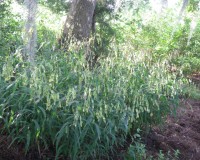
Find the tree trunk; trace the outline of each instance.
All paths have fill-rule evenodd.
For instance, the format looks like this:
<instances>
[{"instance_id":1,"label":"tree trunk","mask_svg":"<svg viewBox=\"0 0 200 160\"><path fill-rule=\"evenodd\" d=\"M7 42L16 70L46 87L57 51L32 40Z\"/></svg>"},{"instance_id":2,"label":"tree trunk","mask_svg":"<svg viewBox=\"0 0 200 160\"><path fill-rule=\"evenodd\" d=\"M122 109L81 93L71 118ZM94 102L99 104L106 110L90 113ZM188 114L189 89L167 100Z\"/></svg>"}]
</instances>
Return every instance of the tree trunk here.
<instances>
[{"instance_id":1,"label":"tree trunk","mask_svg":"<svg viewBox=\"0 0 200 160\"><path fill-rule=\"evenodd\" d=\"M163 11L168 8L168 0L161 0L161 4L162 6L161 10Z\"/></svg>"},{"instance_id":2,"label":"tree trunk","mask_svg":"<svg viewBox=\"0 0 200 160\"><path fill-rule=\"evenodd\" d=\"M81 41L86 40L89 38L93 21L93 17L96 4L96 0L73 0L71 6L70 10L65 23L61 39L61 45L63 45L65 46L67 42L69 42L71 38L75 38L75 40Z\"/></svg>"},{"instance_id":3,"label":"tree trunk","mask_svg":"<svg viewBox=\"0 0 200 160\"><path fill-rule=\"evenodd\" d=\"M188 4L189 0L183 0L183 3L180 11L179 14L178 20L180 21L182 18L184 12Z\"/></svg>"},{"instance_id":4,"label":"tree trunk","mask_svg":"<svg viewBox=\"0 0 200 160\"><path fill-rule=\"evenodd\" d=\"M25 0L24 2L27 9L27 15L25 27L24 40L25 49L24 47L25 56L26 55L28 56L28 60L30 63L34 63L34 59L36 51L36 47L37 43L36 44L37 39L36 22L37 3L37 0Z\"/></svg>"},{"instance_id":5,"label":"tree trunk","mask_svg":"<svg viewBox=\"0 0 200 160\"><path fill-rule=\"evenodd\" d=\"M171 35L171 37L173 37L174 33L176 30L177 26L180 22L182 20L183 14L188 4L189 0L183 0L183 3L181 8L179 12L179 14L177 20L177 21Z\"/></svg>"}]
</instances>

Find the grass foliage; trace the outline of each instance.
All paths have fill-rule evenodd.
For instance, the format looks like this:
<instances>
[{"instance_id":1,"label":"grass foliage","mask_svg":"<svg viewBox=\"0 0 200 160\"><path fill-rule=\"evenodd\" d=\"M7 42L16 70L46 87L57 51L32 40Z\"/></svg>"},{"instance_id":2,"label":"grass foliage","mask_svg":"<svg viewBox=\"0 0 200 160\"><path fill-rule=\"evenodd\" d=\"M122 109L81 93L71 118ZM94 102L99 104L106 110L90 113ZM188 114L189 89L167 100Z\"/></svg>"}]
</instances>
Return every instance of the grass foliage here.
<instances>
[{"instance_id":1,"label":"grass foliage","mask_svg":"<svg viewBox=\"0 0 200 160\"><path fill-rule=\"evenodd\" d=\"M135 134L138 128L144 129L150 125L158 123L170 112L174 112L178 104L178 97L182 91L184 81L181 77L181 73L172 72L168 69L171 64L170 54L182 49L179 45L179 41L183 38L181 26L176 32L173 39L170 39L170 34L174 28L166 24L171 17L155 20L163 23L158 26L150 21L146 24L142 24L140 15L134 19L123 21L110 22L104 30L97 23L96 40L96 51L100 50L97 64L91 69L85 57L86 50L84 46L72 45L67 52L57 49L56 38L59 27L55 25L60 19L45 7L39 7L40 14L38 18L38 50L34 66L30 66L23 58L22 51L19 38L12 39L11 35L13 27L16 27L18 22L14 23L12 18L2 21L5 27L7 23L11 24L9 32L4 32L0 31L4 35L3 44L0 49L0 119L4 129L13 139L12 143L16 142L24 144L26 152L31 148L37 147L37 151L46 150L51 150L56 152L51 154L57 159L64 157L71 159L111 159L115 157L119 148L124 146L128 136ZM129 160L134 155L143 154L143 150L144 146L139 143L134 143L134 146L130 145L128 152ZM5 47L8 39L18 47L12 52ZM178 66L179 60L172 62ZM48 17L45 13L52 14ZM165 31L160 29L165 27ZM46 24L48 22L53 24Z\"/></svg>"},{"instance_id":2,"label":"grass foliage","mask_svg":"<svg viewBox=\"0 0 200 160\"><path fill-rule=\"evenodd\" d=\"M7 63L5 63L1 72L0 95L1 107L0 112L4 127L14 138L14 141L25 142L27 151L32 144L37 143L40 148L56 147L56 155L66 155L73 159L103 158L107 158L116 152L116 147L123 146L127 135L133 129L140 127L145 127L146 125L158 122L170 111L170 107L173 101L177 99L179 84L176 79L175 75L170 75L163 64L158 64L152 67L146 63L135 63L126 57L113 54L112 57L108 57L102 61L100 66L93 69L91 72L88 68L84 57L80 49L80 52L62 53L54 53L49 55L49 58L42 57L30 71L30 67L22 61L21 53L17 53L7 59Z\"/></svg>"}]
</instances>

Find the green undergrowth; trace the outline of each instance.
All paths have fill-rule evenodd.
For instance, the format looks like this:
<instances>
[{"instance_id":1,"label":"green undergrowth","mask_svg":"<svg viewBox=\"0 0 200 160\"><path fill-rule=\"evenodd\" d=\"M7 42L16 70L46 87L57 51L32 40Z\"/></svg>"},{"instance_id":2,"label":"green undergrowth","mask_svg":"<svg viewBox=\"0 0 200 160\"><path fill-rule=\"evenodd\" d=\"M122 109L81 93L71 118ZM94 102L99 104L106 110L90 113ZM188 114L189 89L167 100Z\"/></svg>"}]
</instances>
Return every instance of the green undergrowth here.
<instances>
[{"instance_id":1,"label":"green undergrowth","mask_svg":"<svg viewBox=\"0 0 200 160\"><path fill-rule=\"evenodd\" d=\"M187 86L183 87L183 95L187 98L195 99L196 100L200 100L200 91L199 87L194 84L189 84L191 85L185 85Z\"/></svg>"},{"instance_id":2,"label":"green undergrowth","mask_svg":"<svg viewBox=\"0 0 200 160\"><path fill-rule=\"evenodd\" d=\"M182 82L176 78L176 75L169 74L164 63L158 63L151 67L147 62L139 63L135 63L126 57L113 53L112 57L108 57L100 61L100 65L92 70L88 69L85 59L81 50L79 52L61 53L50 53L48 57L38 57L35 66L29 66L23 62L20 52L8 57L1 70L0 79L0 115L4 125L4 129L13 137L13 142L24 142L26 151L32 146L37 144L40 149L51 148L52 146L56 148L56 159L61 155L67 156L72 159L83 159L94 158L96 159L109 158L116 153L116 148L124 145L126 140L127 135L136 129L160 122L164 116L168 114L171 110L175 110Z\"/></svg>"},{"instance_id":3,"label":"green undergrowth","mask_svg":"<svg viewBox=\"0 0 200 160\"><path fill-rule=\"evenodd\" d=\"M49 150L53 155L57 159L64 157L71 159L115 159L116 155L120 154L124 159L140 159L147 158L145 147L138 139L140 136L137 130L139 128L144 130L150 126L162 122L166 115L171 112L175 113L178 106L179 96L184 94L197 98L199 97L198 91L191 86L185 87L188 82L182 78L182 69L185 74L193 70L197 71L199 68L199 37L197 33L192 37L190 45L186 48L187 36L184 26L174 23L175 18L171 15L169 16L157 17L154 14L148 21L142 20L142 13L131 12L130 16L124 15L115 15L118 19L104 23L97 22L96 32L91 43L94 43L91 55L98 55L97 62L92 69L86 60L84 47L77 45L73 46L69 46L68 51L63 51L59 49L57 43L60 36L63 22L63 15L54 13L46 7L38 5L37 28L38 38L35 64L31 66L27 63L22 55L22 44L21 35L23 35L23 9L16 11L19 19L15 18L7 9L4 18L0 19L0 27L6 30L0 30L1 38L0 47L0 118L3 125L3 130L11 136L14 142L24 144L26 153L33 148L37 148L39 152L43 150ZM128 148L127 153L119 153L119 148L127 147L127 137L133 137L131 145ZM173 63L178 69L175 73L169 69ZM19 4L13 3L14 9L20 8ZM159 157L165 157L161 152ZM174 59L168 57L173 54ZM169 24L172 19L173 23ZM187 54L190 50L191 54Z\"/></svg>"}]
</instances>

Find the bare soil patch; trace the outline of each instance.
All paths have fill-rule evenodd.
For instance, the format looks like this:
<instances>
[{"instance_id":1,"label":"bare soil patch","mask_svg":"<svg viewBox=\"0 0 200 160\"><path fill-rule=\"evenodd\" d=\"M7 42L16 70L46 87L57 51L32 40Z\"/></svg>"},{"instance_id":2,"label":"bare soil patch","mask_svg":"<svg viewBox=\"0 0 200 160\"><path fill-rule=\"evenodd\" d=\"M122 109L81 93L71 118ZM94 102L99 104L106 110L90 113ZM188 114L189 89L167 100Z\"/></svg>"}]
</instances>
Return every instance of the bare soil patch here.
<instances>
[{"instance_id":1,"label":"bare soil patch","mask_svg":"<svg viewBox=\"0 0 200 160\"><path fill-rule=\"evenodd\" d=\"M155 156L159 151L160 150L162 150L165 154L169 151L174 152L174 150L179 150L180 152L179 159L184 160L200 160L200 101L187 99L189 100L182 100L181 105L177 112L177 116L168 116L166 122L162 128L160 127L155 127L153 128L148 136L147 141L147 149L149 150L150 154Z\"/></svg>"}]
</instances>

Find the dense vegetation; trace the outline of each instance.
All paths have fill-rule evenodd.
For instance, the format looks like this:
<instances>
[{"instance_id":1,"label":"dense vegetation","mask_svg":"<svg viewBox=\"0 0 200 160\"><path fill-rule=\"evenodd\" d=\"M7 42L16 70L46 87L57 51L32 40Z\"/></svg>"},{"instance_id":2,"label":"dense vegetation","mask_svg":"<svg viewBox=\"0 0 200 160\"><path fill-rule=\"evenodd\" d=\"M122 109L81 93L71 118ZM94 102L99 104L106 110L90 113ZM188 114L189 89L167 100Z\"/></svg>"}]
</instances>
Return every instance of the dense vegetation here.
<instances>
[{"instance_id":1,"label":"dense vegetation","mask_svg":"<svg viewBox=\"0 0 200 160\"><path fill-rule=\"evenodd\" d=\"M84 43L69 44L68 49L59 48L58 40L61 34L63 10L68 10L68 4L58 3L54 6L54 1L41 1L38 8L37 25L38 38L37 45L37 51L34 65L29 64L23 54L23 28L24 24L22 3L14 1L0 2L0 123L1 131L12 137L12 143L24 144L25 154L32 148L37 148L38 152L45 150L50 150L55 159L66 157L72 159L114 159L115 155L129 159L141 159L146 157L144 145L138 143L139 139L138 130L147 131L150 126L161 122L167 114L176 112L180 96L186 96L191 95L190 91L185 90L190 83L186 76L200 71L200 24L198 18L191 18L199 14L196 0L191 2L179 22L177 11L171 8L163 10L159 14L151 8L149 3L145 3L138 1L125 3L115 12L105 7L108 2L100 4L97 9L96 29L89 42L90 47L89 51L92 58L97 57L95 63L91 65L91 61L84 57L87 51ZM128 148L126 153L117 153L121 147ZM126 146L128 136L132 142L130 146ZM16 8L22 9L17 12ZM195 27L190 24L195 23Z\"/></svg>"}]
</instances>

